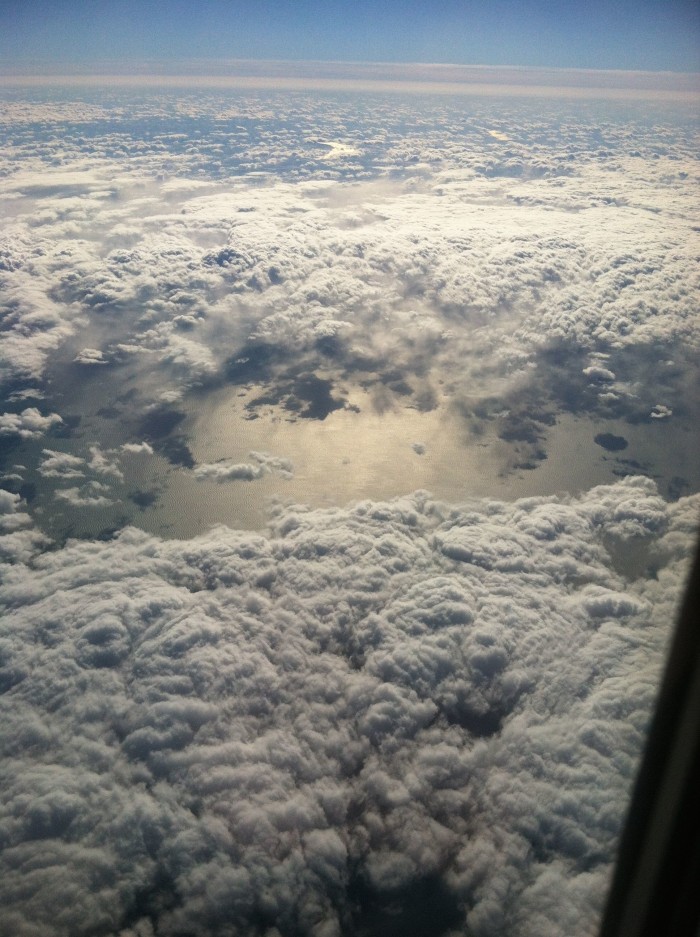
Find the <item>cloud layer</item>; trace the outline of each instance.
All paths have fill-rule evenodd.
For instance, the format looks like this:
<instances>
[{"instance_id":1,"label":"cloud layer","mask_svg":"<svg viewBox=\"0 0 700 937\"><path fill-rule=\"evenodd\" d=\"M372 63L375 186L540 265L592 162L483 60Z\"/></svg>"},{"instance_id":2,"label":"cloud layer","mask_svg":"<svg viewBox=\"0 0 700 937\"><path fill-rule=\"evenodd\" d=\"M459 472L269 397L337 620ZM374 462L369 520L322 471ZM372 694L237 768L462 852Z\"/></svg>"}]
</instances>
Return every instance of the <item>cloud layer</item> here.
<instances>
[{"instance_id":1,"label":"cloud layer","mask_svg":"<svg viewBox=\"0 0 700 937\"><path fill-rule=\"evenodd\" d=\"M4 302L3 376L13 402L0 425L19 439L18 462L30 463L25 482L41 486L33 471L41 449L30 444L44 432L48 447L83 459L88 447L147 443L178 468L206 473L210 464L248 465L248 451L268 444L244 439L238 449L206 445L206 395L229 388L233 421L333 421L336 412L419 413L457 419L465 447L488 445L503 477L540 469L549 453L549 438L562 413L590 424L589 439L605 431L629 441L625 457L597 458L588 484L639 470L657 478L666 496L697 487L697 450L687 444L698 402L697 233L697 157L687 113L681 107L613 109L562 103L395 98L322 98L306 95L151 92L143 96L72 93L56 101L9 95L6 114L14 135L2 158L0 194L7 213L0 265ZM144 422L175 407L181 425L143 434ZM81 449L55 440L74 438L72 418L89 427ZM671 449L677 453L674 472L656 458ZM187 417L196 422L196 439L188 438Z\"/></svg>"},{"instance_id":2,"label":"cloud layer","mask_svg":"<svg viewBox=\"0 0 700 937\"><path fill-rule=\"evenodd\" d=\"M649 480L636 477L573 499L549 498L448 506L424 496L333 510L284 509L265 536L221 528L189 541L163 541L131 528L105 543L72 542L60 550L33 554L33 532L16 499L6 498L6 555L16 561L2 570L3 803L1 824L3 935L140 934L315 934L439 933L593 935L625 806L651 708L661 658L692 542L698 497L668 505ZM633 554L637 567L618 574Z\"/></svg>"},{"instance_id":3,"label":"cloud layer","mask_svg":"<svg viewBox=\"0 0 700 937\"><path fill-rule=\"evenodd\" d=\"M497 937L593 937L696 527L698 491L697 146L687 110L437 98L55 89L2 91L8 136L0 153L2 380L0 527L0 773L0 937ZM397 495L403 461L451 478L452 502L420 491L404 497L366 499L370 424ZM484 450L491 459L486 483L540 473L553 496L469 499L480 482L472 453ZM264 530L240 531L246 502L272 495L311 502L268 506ZM342 470L358 481L341 506L319 507ZM126 522L167 530L182 517L200 534L168 541ZM544 475L564 432L565 479ZM207 530L207 518L225 504L235 522Z\"/></svg>"}]
</instances>

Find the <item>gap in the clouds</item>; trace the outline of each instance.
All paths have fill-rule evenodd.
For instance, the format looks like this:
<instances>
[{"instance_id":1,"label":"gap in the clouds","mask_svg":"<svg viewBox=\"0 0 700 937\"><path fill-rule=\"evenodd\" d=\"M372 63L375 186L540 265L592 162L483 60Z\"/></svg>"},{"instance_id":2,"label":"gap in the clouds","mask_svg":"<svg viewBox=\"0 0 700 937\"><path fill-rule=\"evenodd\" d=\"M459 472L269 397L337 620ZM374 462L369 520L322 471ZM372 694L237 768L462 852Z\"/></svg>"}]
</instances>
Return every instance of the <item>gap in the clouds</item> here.
<instances>
[{"instance_id":1,"label":"gap in the clouds","mask_svg":"<svg viewBox=\"0 0 700 937\"><path fill-rule=\"evenodd\" d=\"M498 497L507 499L569 491L573 494L642 470L642 463L610 458L592 442L598 426L609 425L561 413L543 441L547 457L526 468L519 467L529 447L500 440L493 427L473 438L458 412L446 404L427 412L400 405L379 412L373 407L371 393L357 388L349 397L351 406L330 412L325 419L302 419L270 402L255 420L247 419L246 403L249 396L255 399L255 389L247 395L227 390L209 393L181 425L196 464L249 463L252 453L262 452L274 458L287 460L293 465L293 476L283 478L272 472L252 480L198 481L186 470L168 470L157 500L133 520L138 525L167 536L188 537L220 522L235 527L262 528L275 503L290 501L317 506L343 505L363 498L385 499L425 488L441 499L458 503L474 497ZM649 438L648 427L629 427L632 449L641 458L660 460L658 439ZM678 446L667 449L661 471L671 471L677 463ZM659 437L673 428L660 422L649 429Z\"/></svg>"},{"instance_id":2,"label":"gap in the clouds","mask_svg":"<svg viewBox=\"0 0 700 937\"><path fill-rule=\"evenodd\" d=\"M247 403L260 399L260 390L227 389L210 393L191 411L184 427L197 463L249 463L252 453L262 452L292 462L293 476L283 479L272 472L252 481L196 481L189 472L173 472L156 510L140 517L141 524L166 523L172 536L188 536L218 522L247 527L261 527L275 501L293 501L318 506L341 505L364 498L383 499L426 487L440 494L449 492L459 500L474 489L491 490L500 463L485 445L464 446L465 432L458 415L445 407L426 412L404 406L392 406L379 413L374 406L371 392L356 388L346 396L348 403L314 419L275 403L256 405L255 419L251 419Z\"/></svg>"},{"instance_id":3,"label":"gap in the clouds","mask_svg":"<svg viewBox=\"0 0 700 937\"><path fill-rule=\"evenodd\" d=\"M373 887L362 870L357 870L351 879L348 888L348 901L352 909L350 926L344 929L346 937L441 937L459 924L464 915L460 904L439 875L430 875L411 881L409 885L392 889Z\"/></svg>"},{"instance_id":4,"label":"gap in the clouds","mask_svg":"<svg viewBox=\"0 0 700 937\"><path fill-rule=\"evenodd\" d=\"M476 426L443 390L431 410L422 410L400 393L377 399L375 387L339 382L336 388L320 373L321 397L345 402L323 409L312 418L276 395L265 397L265 385L246 384L203 389L173 404L147 405L129 380L116 383L123 390L116 396L101 367L72 366L84 375L76 376L75 395L69 393L70 381L63 380L64 422L39 441L13 441L4 454L5 472L15 463L40 464L44 448L89 462L93 446L115 463L122 477L98 465L97 473L82 465L80 479L44 477L32 469L24 474L24 490L33 496L30 507L40 525L53 536L106 536L127 522L163 536L187 538L221 522L235 528L262 529L278 503L295 502L318 506L341 506L360 499L386 499L424 488L443 500L458 503L474 497L497 497L508 500L531 495L574 494L627 475L644 473L656 478L665 494L671 497L700 489L699 467L692 468L698 440L680 420L663 419L637 423L559 412L551 425L527 423L504 433L501 418ZM193 469L200 465L252 465L250 473L234 473L229 480L197 479ZM618 452L595 445L595 437L605 433L627 439L628 447ZM151 445L154 454L123 452L120 446L142 440ZM620 571L638 570L640 561L620 558ZM291 463L292 471L280 473L274 469L275 460ZM74 503L60 500L65 489L73 492ZM49 397L43 405L50 412L58 403ZM105 500L92 506L89 499L96 495ZM489 413L475 405L469 412Z\"/></svg>"}]
</instances>

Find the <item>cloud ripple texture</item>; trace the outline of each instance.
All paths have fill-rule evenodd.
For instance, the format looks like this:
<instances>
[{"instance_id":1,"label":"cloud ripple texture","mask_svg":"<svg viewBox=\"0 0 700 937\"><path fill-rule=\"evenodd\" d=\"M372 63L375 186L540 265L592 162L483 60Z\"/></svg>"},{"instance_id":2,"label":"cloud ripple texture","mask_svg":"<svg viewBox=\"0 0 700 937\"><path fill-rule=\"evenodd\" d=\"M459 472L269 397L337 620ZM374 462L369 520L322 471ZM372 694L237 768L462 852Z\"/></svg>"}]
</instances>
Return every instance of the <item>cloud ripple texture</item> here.
<instances>
[{"instance_id":1,"label":"cloud ripple texture","mask_svg":"<svg viewBox=\"0 0 700 937\"><path fill-rule=\"evenodd\" d=\"M106 542L73 541L48 552L16 495L4 497L0 695L3 800L0 817L2 937L278 935L466 934L520 937L594 934L691 547L698 496L667 504L649 479L630 478L580 495L446 506L425 494L339 509L281 508L264 534L219 528L188 541L163 540L130 527Z\"/></svg>"}]
</instances>

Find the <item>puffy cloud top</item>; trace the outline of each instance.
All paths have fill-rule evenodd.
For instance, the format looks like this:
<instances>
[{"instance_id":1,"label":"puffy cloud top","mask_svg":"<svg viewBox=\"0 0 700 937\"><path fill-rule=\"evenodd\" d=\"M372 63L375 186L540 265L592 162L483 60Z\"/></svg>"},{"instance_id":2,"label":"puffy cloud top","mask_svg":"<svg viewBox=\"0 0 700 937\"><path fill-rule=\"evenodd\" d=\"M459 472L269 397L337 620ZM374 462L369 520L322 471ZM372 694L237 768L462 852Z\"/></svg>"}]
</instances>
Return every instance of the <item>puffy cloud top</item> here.
<instances>
[{"instance_id":1,"label":"puffy cloud top","mask_svg":"<svg viewBox=\"0 0 700 937\"><path fill-rule=\"evenodd\" d=\"M5 413L0 415L0 435L16 435L25 439L41 437L52 427L63 422L60 416L54 413L45 416L35 407L26 408L20 413Z\"/></svg>"},{"instance_id":2,"label":"puffy cloud top","mask_svg":"<svg viewBox=\"0 0 700 937\"><path fill-rule=\"evenodd\" d=\"M266 536L218 528L190 541L163 541L129 527L108 542L70 542L61 549L13 557L2 573L3 788L1 890L6 934L79 934L343 934L372 932L398 908L403 932L420 934L420 914L429 914L440 934L465 930L476 935L593 933L653 698L662 653L690 550L697 497L668 505L648 479L634 478L572 498L532 498L511 503L476 501L460 507L437 503L425 494L383 503L363 502L350 509L281 509ZM616 552L634 544L636 571L615 573ZM20 499L5 497L10 518ZM658 571L652 581L643 576L648 562Z\"/></svg>"}]
</instances>

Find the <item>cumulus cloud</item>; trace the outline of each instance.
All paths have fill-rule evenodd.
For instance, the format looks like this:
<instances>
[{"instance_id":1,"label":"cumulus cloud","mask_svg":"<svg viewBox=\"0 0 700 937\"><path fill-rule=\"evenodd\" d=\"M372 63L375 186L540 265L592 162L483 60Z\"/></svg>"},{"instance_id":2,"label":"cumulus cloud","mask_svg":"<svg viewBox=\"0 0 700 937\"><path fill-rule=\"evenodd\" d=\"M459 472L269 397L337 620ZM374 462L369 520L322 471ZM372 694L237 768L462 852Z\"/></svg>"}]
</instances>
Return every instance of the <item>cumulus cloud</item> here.
<instances>
[{"instance_id":1,"label":"cumulus cloud","mask_svg":"<svg viewBox=\"0 0 700 937\"><path fill-rule=\"evenodd\" d=\"M149 373L156 367L158 392L176 395L219 378L227 360L245 357L247 342L262 341L273 347L267 379L276 379L286 353L308 351L311 368L330 366L380 386L387 356L416 397L418 373L444 382L452 396L502 388L505 376L529 373L551 379L552 343L566 343L570 392L577 390L576 369L594 386L639 379L626 348L657 343L666 349L695 335L693 257L687 233L692 201L692 147L682 123L670 124L661 161L653 131L623 114L607 123L604 171L595 119L580 114L563 129L555 108L544 113L511 103L470 104L466 115L472 128L467 144L452 100L426 108L377 101L373 109L301 95L291 106L299 127L331 122L339 127L332 172L319 156L318 137L300 134L293 142L296 159L289 160L290 138L255 99L241 99L239 117L259 121L261 137L254 150L245 127L235 125L195 141L182 134L176 118L220 116L231 104L213 94L210 98L159 100L151 116L170 108L171 130L154 142L131 138L128 168L108 133L101 148L73 139L65 141L60 172L50 165L55 153L39 131L27 129L23 152L6 156L6 195L36 200L26 222L14 219L2 258L12 320L7 349L17 342L35 359L12 373L38 373L51 350L88 320L101 340L95 347L76 345L74 360L87 365L138 354ZM270 170L265 187L245 178L254 166ZM20 159L30 152L44 172L35 173ZM76 120L93 112L75 102ZM81 187L81 198L71 197L65 186ZM142 372L144 392L153 386Z\"/></svg>"},{"instance_id":2,"label":"cumulus cloud","mask_svg":"<svg viewBox=\"0 0 700 937\"><path fill-rule=\"evenodd\" d=\"M49 449L43 449L43 459L39 465L38 470L41 475L45 477L53 477L69 479L73 478L84 477L85 460L77 456L72 455L68 453Z\"/></svg>"},{"instance_id":3,"label":"cumulus cloud","mask_svg":"<svg viewBox=\"0 0 700 937\"><path fill-rule=\"evenodd\" d=\"M592 365L583 369L583 373L591 382L603 383L607 383L615 380L615 374L610 370L599 365Z\"/></svg>"},{"instance_id":4,"label":"cumulus cloud","mask_svg":"<svg viewBox=\"0 0 700 937\"><path fill-rule=\"evenodd\" d=\"M229 460L224 460L214 463L201 463L194 468L193 474L198 481L212 480L221 483L238 480L251 481L261 478L265 475L273 473L288 479L293 477L294 471L292 463L287 459L273 456L267 453L254 451L249 454L254 461L249 463L234 463Z\"/></svg>"},{"instance_id":5,"label":"cumulus cloud","mask_svg":"<svg viewBox=\"0 0 700 937\"><path fill-rule=\"evenodd\" d=\"M57 936L88 930L127 934L190 934L360 933L393 920L409 935L424 916L438 933L548 935L593 932L650 711L670 619L686 570L699 506L697 496L668 505L648 479L634 478L575 497L473 502L460 507L433 501L427 494L341 509L281 508L266 534L217 529L188 541L165 541L128 527L108 542L71 542L59 550L14 555L1 586L4 707L3 873L0 879L6 929ZM614 544L634 544L637 567L625 575L615 572ZM5 496L9 516L20 507L18 496ZM658 576L644 578L650 560Z\"/></svg>"},{"instance_id":6,"label":"cumulus cloud","mask_svg":"<svg viewBox=\"0 0 700 937\"><path fill-rule=\"evenodd\" d=\"M126 443L122 444L121 449L122 451L133 454L140 454L153 455L154 451L152 447L147 442L143 441L138 443Z\"/></svg>"},{"instance_id":7,"label":"cumulus cloud","mask_svg":"<svg viewBox=\"0 0 700 937\"><path fill-rule=\"evenodd\" d=\"M22 501L20 495L0 487L0 562L5 563L28 562L41 549L45 547L50 543L49 539L34 527L31 517L25 510L26 506Z\"/></svg>"},{"instance_id":8,"label":"cumulus cloud","mask_svg":"<svg viewBox=\"0 0 700 937\"><path fill-rule=\"evenodd\" d=\"M194 470L194 474L198 481L209 480L214 480L222 483L234 480L242 480L251 481L262 477L265 472L264 467L260 464L224 462L209 464L204 463L197 466Z\"/></svg>"},{"instance_id":9,"label":"cumulus cloud","mask_svg":"<svg viewBox=\"0 0 700 937\"><path fill-rule=\"evenodd\" d=\"M83 348L76 356L74 360L77 363L87 365L102 365L107 363L101 350L92 348Z\"/></svg>"},{"instance_id":10,"label":"cumulus cloud","mask_svg":"<svg viewBox=\"0 0 700 937\"><path fill-rule=\"evenodd\" d=\"M90 457L88 464L88 468L97 474L103 476L110 476L119 480L123 479L123 474L119 466L119 459L113 451L103 451L97 446L89 447Z\"/></svg>"},{"instance_id":11,"label":"cumulus cloud","mask_svg":"<svg viewBox=\"0 0 700 937\"><path fill-rule=\"evenodd\" d=\"M0 415L0 435L17 435L24 439L37 438L43 435L54 426L63 422L61 417L57 413L52 413L45 416L35 407L24 409L21 413L5 413Z\"/></svg>"},{"instance_id":12,"label":"cumulus cloud","mask_svg":"<svg viewBox=\"0 0 700 937\"><path fill-rule=\"evenodd\" d=\"M112 505L116 502L104 493L110 491L109 487L98 482L92 481L81 487L76 487L60 489L56 490L56 498L64 501L76 508L85 507L103 507Z\"/></svg>"},{"instance_id":13,"label":"cumulus cloud","mask_svg":"<svg viewBox=\"0 0 700 937\"><path fill-rule=\"evenodd\" d=\"M43 392L35 388L22 388L9 394L7 398L8 402L15 402L30 399L41 400L44 396Z\"/></svg>"},{"instance_id":14,"label":"cumulus cloud","mask_svg":"<svg viewBox=\"0 0 700 937\"><path fill-rule=\"evenodd\" d=\"M114 496L114 486L124 481L124 475L119 464L119 459L115 450L103 450L97 445L88 446L88 456L82 456L64 451L44 449L37 470L42 479L51 484L49 490L57 500L74 508L91 508L111 506L119 502L120 498ZM80 481L80 484L64 487L64 483ZM140 446L136 446L136 452L146 451Z\"/></svg>"}]
</instances>

